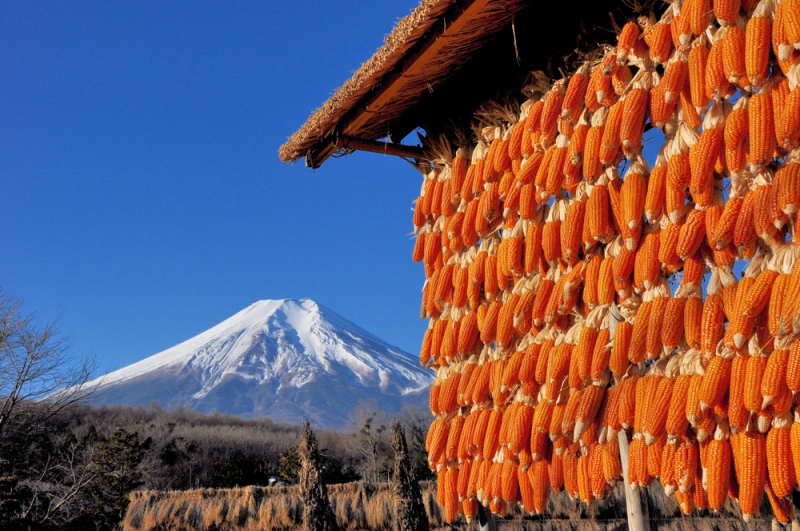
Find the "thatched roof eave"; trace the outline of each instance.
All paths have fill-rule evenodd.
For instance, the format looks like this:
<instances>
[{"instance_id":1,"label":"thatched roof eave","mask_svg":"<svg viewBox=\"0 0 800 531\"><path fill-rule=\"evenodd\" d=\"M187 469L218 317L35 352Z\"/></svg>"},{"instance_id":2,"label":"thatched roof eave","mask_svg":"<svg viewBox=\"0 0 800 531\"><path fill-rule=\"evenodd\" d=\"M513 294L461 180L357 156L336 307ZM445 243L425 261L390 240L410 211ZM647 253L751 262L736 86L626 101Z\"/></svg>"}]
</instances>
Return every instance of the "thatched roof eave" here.
<instances>
[{"instance_id":1,"label":"thatched roof eave","mask_svg":"<svg viewBox=\"0 0 800 531\"><path fill-rule=\"evenodd\" d=\"M316 168L337 151L343 151L341 136L367 142L385 138L397 143L417 127L427 129L436 120L442 121L474 110L475 98L494 98L501 90L518 95L524 79L532 69L550 70L551 75L561 77L555 69L569 63L565 56L574 52L580 40L596 47L598 40L615 41L614 33L600 29L599 24L610 27L608 12L620 10L620 0L596 0L577 9L573 2L541 2L534 0L423 0L411 15L402 19L385 39L385 44L295 132L279 150L281 161L293 163L304 157L308 166ZM617 22L631 15L627 12Z\"/></svg>"}]
</instances>

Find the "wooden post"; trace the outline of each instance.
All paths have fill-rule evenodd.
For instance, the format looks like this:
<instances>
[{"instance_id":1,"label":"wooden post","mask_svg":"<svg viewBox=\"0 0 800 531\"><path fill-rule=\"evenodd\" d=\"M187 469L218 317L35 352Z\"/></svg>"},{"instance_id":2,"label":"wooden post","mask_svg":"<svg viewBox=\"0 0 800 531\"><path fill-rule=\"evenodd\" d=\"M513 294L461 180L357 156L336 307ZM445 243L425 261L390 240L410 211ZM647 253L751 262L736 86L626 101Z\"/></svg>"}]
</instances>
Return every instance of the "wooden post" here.
<instances>
[{"instance_id":1,"label":"wooden post","mask_svg":"<svg viewBox=\"0 0 800 531\"><path fill-rule=\"evenodd\" d=\"M629 444L626 431L624 429L619 431L618 436L620 456L623 473L623 477L628 523L628 528L632 531L649 531L649 519L645 519L642 509L641 497L639 493L632 490L629 483L628 476ZM609 312L609 329L610 339L613 341L616 325L624 320L615 303L611 305Z\"/></svg>"},{"instance_id":2,"label":"wooden post","mask_svg":"<svg viewBox=\"0 0 800 531\"><path fill-rule=\"evenodd\" d=\"M485 509L481 503L478 503L478 519L477 519L479 531L497 531L497 527L496 522L493 515L490 510Z\"/></svg>"}]
</instances>

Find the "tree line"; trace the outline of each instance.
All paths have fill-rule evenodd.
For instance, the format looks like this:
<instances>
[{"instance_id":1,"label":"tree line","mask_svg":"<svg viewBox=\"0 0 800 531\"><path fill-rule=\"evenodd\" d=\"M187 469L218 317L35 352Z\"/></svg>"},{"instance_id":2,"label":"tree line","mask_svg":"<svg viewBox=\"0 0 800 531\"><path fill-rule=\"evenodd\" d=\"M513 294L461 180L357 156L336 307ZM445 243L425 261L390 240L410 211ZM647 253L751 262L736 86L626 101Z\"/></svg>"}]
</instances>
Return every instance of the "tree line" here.
<instances>
[{"instance_id":1,"label":"tree line","mask_svg":"<svg viewBox=\"0 0 800 531\"><path fill-rule=\"evenodd\" d=\"M250 485L269 485L271 479L296 484L301 470L299 449L301 427L260 419L245 419L221 413L209 415L183 408L166 410L153 402L147 407L109 406L95 407L81 403L95 364L74 355L68 343L60 338L51 324L42 325L16 298L0 298L0 529L50 530L114 529L126 513L131 490L183 490L197 488L228 488ZM388 415L367 402L354 406L349 430L317 430L324 482L341 483L350 481L385 482L391 478L394 464ZM411 465L419 480L432 478L424 446L430 413L417 409L405 409L399 416L405 428Z\"/></svg>"}]
</instances>

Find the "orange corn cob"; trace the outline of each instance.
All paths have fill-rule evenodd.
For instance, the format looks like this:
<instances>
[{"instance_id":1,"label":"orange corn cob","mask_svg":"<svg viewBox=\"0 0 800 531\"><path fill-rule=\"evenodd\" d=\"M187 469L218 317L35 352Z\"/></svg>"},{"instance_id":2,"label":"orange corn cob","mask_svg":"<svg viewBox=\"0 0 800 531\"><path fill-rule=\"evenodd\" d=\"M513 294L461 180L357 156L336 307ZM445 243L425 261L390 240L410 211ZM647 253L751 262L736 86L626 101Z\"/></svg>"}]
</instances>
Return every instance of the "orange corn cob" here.
<instances>
[{"instance_id":1,"label":"orange corn cob","mask_svg":"<svg viewBox=\"0 0 800 531\"><path fill-rule=\"evenodd\" d=\"M756 88L760 88L768 76L769 70L769 56L771 33L770 21L768 17L760 16L755 16L747 22L746 33L745 60L747 77Z\"/></svg>"},{"instance_id":2,"label":"orange corn cob","mask_svg":"<svg viewBox=\"0 0 800 531\"><path fill-rule=\"evenodd\" d=\"M789 353L789 349L776 349L769 355L761 382L760 394L765 398L760 407L763 409L771 402L789 391L786 378Z\"/></svg>"},{"instance_id":3,"label":"orange corn cob","mask_svg":"<svg viewBox=\"0 0 800 531\"><path fill-rule=\"evenodd\" d=\"M655 478L661 477L662 463L665 444L666 446L667 436L662 435L651 445L647 446L647 467L649 475Z\"/></svg>"},{"instance_id":4,"label":"orange corn cob","mask_svg":"<svg viewBox=\"0 0 800 531\"><path fill-rule=\"evenodd\" d=\"M588 455L581 455L577 460L577 475L578 491L581 501L586 504L591 504L594 500L594 496L591 487L590 460Z\"/></svg>"},{"instance_id":5,"label":"orange corn cob","mask_svg":"<svg viewBox=\"0 0 800 531\"><path fill-rule=\"evenodd\" d=\"M769 476L765 485L765 491L773 511L774 521L781 524L790 524L793 518L794 510L794 506L792 500L788 498L784 498L777 496L772 486Z\"/></svg>"},{"instance_id":6,"label":"orange corn cob","mask_svg":"<svg viewBox=\"0 0 800 531\"><path fill-rule=\"evenodd\" d=\"M615 260L610 256L602 260L598 283L598 303L601 305L611 305L614 301L614 296L615 294L614 287L613 268Z\"/></svg>"},{"instance_id":7,"label":"orange corn cob","mask_svg":"<svg viewBox=\"0 0 800 531\"><path fill-rule=\"evenodd\" d=\"M675 382L670 399L665 427L666 433L672 437L683 437L689 425L686 415L686 407L691 380L691 376L685 374L679 376Z\"/></svg>"},{"instance_id":8,"label":"orange corn cob","mask_svg":"<svg viewBox=\"0 0 800 531\"><path fill-rule=\"evenodd\" d=\"M629 450L629 462L628 466L629 476L629 483L635 488L648 486L652 481L652 478L647 467L647 447L643 439L635 439L630 443Z\"/></svg>"},{"instance_id":9,"label":"orange corn cob","mask_svg":"<svg viewBox=\"0 0 800 531\"><path fill-rule=\"evenodd\" d=\"M584 327L581 331L576 349L574 355L578 365L578 374L582 382L585 381L591 377L592 367L592 359L598 335L598 331L590 327Z\"/></svg>"},{"instance_id":10,"label":"orange corn cob","mask_svg":"<svg viewBox=\"0 0 800 531\"><path fill-rule=\"evenodd\" d=\"M723 50L723 66L725 75L730 83L737 84L742 88L749 87L750 83L746 75L745 62L745 31L737 26L733 25L728 28L722 40Z\"/></svg>"},{"instance_id":11,"label":"orange corn cob","mask_svg":"<svg viewBox=\"0 0 800 531\"><path fill-rule=\"evenodd\" d=\"M568 449L562 456L564 487L571 498L578 498L579 483L578 476L578 458L575 451Z\"/></svg>"},{"instance_id":12,"label":"orange corn cob","mask_svg":"<svg viewBox=\"0 0 800 531\"><path fill-rule=\"evenodd\" d=\"M664 205L666 190L666 181L668 173L668 169L663 166L656 166L651 173L648 182L646 195L644 209L648 222L653 223L664 209Z\"/></svg>"},{"instance_id":13,"label":"orange corn cob","mask_svg":"<svg viewBox=\"0 0 800 531\"><path fill-rule=\"evenodd\" d=\"M773 270L765 269L758 276L752 286L747 290L746 297L743 298L740 307L741 313L746 316L755 317L765 309L768 303L773 284L778 276L778 272Z\"/></svg>"},{"instance_id":14,"label":"orange corn cob","mask_svg":"<svg viewBox=\"0 0 800 531\"><path fill-rule=\"evenodd\" d=\"M786 2L783 14L783 21L786 37L789 43L797 49L800 48L800 13L798 13L798 9L800 6L796 0L790 0Z\"/></svg>"},{"instance_id":15,"label":"orange corn cob","mask_svg":"<svg viewBox=\"0 0 800 531\"><path fill-rule=\"evenodd\" d=\"M598 387L594 385L588 385L582 394L580 403L576 412L575 429L574 431L575 439L579 439L584 432L595 419L600 409L604 396L605 391L602 387Z\"/></svg>"},{"instance_id":16,"label":"orange corn cob","mask_svg":"<svg viewBox=\"0 0 800 531\"><path fill-rule=\"evenodd\" d=\"M660 239L658 233L648 233L640 240L639 247L635 254L634 277L634 286L638 289L644 289L649 288L656 283L661 271L661 263L658 259L658 255L660 244ZM623 247L620 253L627 251L627 247Z\"/></svg>"},{"instance_id":17,"label":"orange corn cob","mask_svg":"<svg viewBox=\"0 0 800 531\"><path fill-rule=\"evenodd\" d=\"M635 420L636 393L638 378L634 376L623 379L620 384L618 399L618 417L619 423L625 430L633 425Z\"/></svg>"},{"instance_id":18,"label":"orange corn cob","mask_svg":"<svg viewBox=\"0 0 800 531\"><path fill-rule=\"evenodd\" d=\"M618 37L618 42L616 50L617 54L617 64L622 65L626 63L629 54L632 53L636 42L640 36L640 30L638 25L633 22L628 22L622 28Z\"/></svg>"},{"instance_id":19,"label":"orange corn cob","mask_svg":"<svg viewBox=\"0 0 800 531\"><path fill-rule=\"evenodd\" d=\"M731 429L735 432L744 430L749 414L744 402L746 381L746 371L750 356L737 356L733 361L731 369L731 380L729 394L729 405L728 412Z\"/></svg>"},{"instance_id":20,"label":"orange corn cob","mask_svg":"<svg viewBox=\"0 0 800 531\"><path fill-rule=\"evenodd\" d=\"M601 164L605 165L609 164L615 160L622 142L620 135L624 113L625 101L619 101L610 108L604 128L600 146L599 157ZM631 116L628 120L632 123L636 116Z\"/></svg>"},{"instance_id":21,"label":"orange corn cob","mask_svg":"<svg viewBox=\"0 0 800 531\"><path fill-rule=\"evenodd\" d=\"M661 464L661 468L660 481L666 492L670 494L677 490L677 482L675 478L675 458L677 451L677 445L675 441L669 441L664 447Z\"/></svg>"},{"instance_id":22,"label":"orange corn cob","mask_svg":"<svg viewBox=\"0 0 800 531\"><path fill-rule=\"evenodd\" d=\"M650 312L647 329L646 351L648 359L657 359L661 353L662 347L662 326L666 317L665 311L671 298L658 296L654 298Z\"/></svg>"},{"instance_id":23,"label":"orange corn cob","mask_svg":"<svg viewBox=\"0 0 800 531\"><path fill-rule=\"evenodd\" d=\"M573 440L573 436L575 429L577 412L581 402L585 390L575 390L570 393L564 412L561 424L561 429L560 433L569 440Z\"/></svg>"},{"instance_id":24,"label":"orange corn cob","mask_svg":"<svg viewBox=\"0 0 800 531\"><path fill-rule=\"evenodd\" d=\"M761 387L762 381L767 364L767 358L760 356L751 356L748 361L745 374L744 403L745 408L753 412L762 411L763 396L761 393Z\"/></svg>"},{"instance_id":25,"label":"orange corn cob","mask_svg":"<svg viewBox=\"0 0 800 531\"><path fill-rule=\"evenodd\" d=\"M673 297L668 300L663 312L663 324L661 328L661 343L670 351L675 348L679 344L684 332L684 311L686 299Z\"/></svg>"},{"instance_id":26,"label":"orange corn cob","mask_svg":"<svg viewBox=\"0 0 800 531\"><path fill-rule=\"evenodd\" d=\"M656 65L666 63L669 57L672 46L669 23L659 22L647 28L644 32L644 39L649 48L649 55L651 60Z\"/></svg>"},{"instance_id":27,"label":"orange corn cob","mask_svg":"<svg viewBox=\"0 0 800 531\"><path fill-rule=\"evenodd\" d=\"M781 170L783 176L781 180L781 186L779 200L779 207L785 215L790 215L797 211L800 206L800 163L789 163Z\"/></svg>"},{"instance_id":28,"label":"orange corn cob","mask_svg":"<svg viewBox=\"0 0 800 531\"><path fill-rule=\"evenodd\" d=\"M696 442L684 442L678 446L675 456L675 477L679 492L686 493L690 491L695 484L696 475L699 458L699 449Z\"/></svg>"},{"instance_id":29,"label":"orange corn cob","mask_svg":"<svg viewBox=\"0 0 800 531\"><path fill-rule=\"evenodd\" d=\"M774 220L772 211L772 197L776 195L773 192L777 185L768 184L763 186L759 186L755 189L753 226L756 234L766 242L771 243L778 228L773 224Z\"/></svg>"},{"instance_id":30,"label":"orange corn cob","mask_svg":"<svg viewBox=\"0 0 800 531\"><path fill-rule=\"evenodd\" d=\"M786 422L786 427L773 426L769 431L766 440L766 454L769 481L777 498L785 498L790 496L797 485L795 471L792 460L791 435L791 429Z\"/></svg>"},{"instance_id":31,"label":"orange corn cob","mask_svg":"<svg viewBox=\"0 0 800 531\"><path fill-rule=\"evenodd\" d=\"M688 0L684 3L683 10L688 18L691 31L694 35L700 35L707 29L710 22L710 16L712 11L711 6L711 0Z\"/></svg>"},{"instance_id":32,"label":"orange corn cob","mask_svg":"<svg viewBox=\"0 0 800 531\"><path fill-rule=\"evenodd\" d=\"M608 344L610 341L610 335L608 329L599 330L592 355L591 372L590 376L594 379L599 379L605 371L609 364L610 350Z\"/></svg>"},{"instance_id":33,"label":"orange corn cob","mask_svg":"<svg viewBox=\"0 0 800 531\"><path fill-rule=\"evenodd\" d=\"M541 113L539 131L543 137L549 134L556 127L566 92L566 84L563 82L557 82L546 96Z\"/></svg>"},{"instance_id":34,"label":"orange corn cob","mask_svg":"<svg viewBox=\"0 0 800 531\"><path fill-rule=\"evenodd\" d=\"M718 101L727 91L729 84L724 68L723 48L724 48L723 40L718 40L712 46L706 59L704 84L706 99L711 100Z\"/></svg>"},{"instance_id":35,"label":"orange corn cob","mask_svg":"<svg viewBox=\"0 0 800 531\"><path fill-rule=\"evenodd\" d=\"M581 201L571 201L571 203L567 210L566 217L560 232L561 241L560 243L562 258L568 265L574 265L578 262L580 258L579 254L581 245L581 239L586 209L586 203Z\"/></svg>"},{"instance_id":36,"label":"orange corn cob","mask_svg":"<svg viewBox=\"0 0 800 531\"><path fill-rule=\"evenodd\" d=\"M800 139L800 87L795 87L786 97L783 110L781 114L775 113L775 119L780 121L780 131L782 133L778 139L778 144L787 151L793 149L797 144ZM792 164L796 167L796 163Z\"/></svg>"},{"instance_id":37,"label":"orange corn cob","mask_svg":"<svg viewBox=\"0 0 800 531\"><path fill-rule=\"evenodd\" d=\"M694 209L688 215L686 221L680 228L676 251L681 260L685 260L695 253L699 249L700 245L703 241L706 231L705 222L705 211Z\"/></svg>"},{"instance_id":38,"label":"orange corn cob","mask_svg":"<svg viewBox=\"0 0 800 531\"><path fill-rule=\"evenodd\" d=\"M691 31L689 23L689 18L685 14L685 10L675 16L670 26L671 34L673 45L675 48L688 43L691 37Z\"/></svg>"},{"instance_id":39,"label":"orange corn cob","mask_svg":"<svg viewBox=\"0 0 800 531\"><path fill-rule=\"evenodd\" d=\"M700 349L702 334L702 322L704 306L703 301L700 297L688 297L684 309L684 323L685 335L687 343L691 348Z\"/></svg>"},{"instance_id":40,"label":"orange corn cob","mask_svg":"<svg viewBox=\"0 0 800 531\"><path fill-rule=\"evenodd\" d=\"M702 405L713 408L722 401L724 396L728 389L731 379L731 361L720 356L715 356L710 361L703 377L699 393L699 399Z\"/></svg>"},{"instance_id":41,"label":"orange corn cob","mask_svg":"<svg viewBox=\"0 0 800 531\"><path fill-rule=\"evenodd\" d=\"M525 253L524 257L525 267L526 274L531 274L538 269L539 260L542 254L542 244L544 227L540 225L535 225L529 225L527 237L525 239Z\"/></svg>"},{"instance_id":42,"label":"orange corn cob","mask_svg":"<svg viewBox=\"0 0 800 531\"><path fill-rule=\"evenodd\" d=\"M589 223L592 236L596 241L606 243L610 241L614 234L609 214L609 193L608 188L604 185L599 185L592 188L588 203L586 215Z\"/></svg>"},{"instance_id":43,"label":"orange corn cob","mask_svg":"<svg viewBox=\"0 0 800 531\"><path fill-rule=\"evenodd\" d=\"M726 440L717 440L715 439L710 442L708 447L706 461L708 493L708 506L715 511L720 510L724 504L728 494L728 490L731 479L731 463L732 457L730 443Z\"/></svg>"},{"instance_id":44,"label":"orange corn cob","mask_svg":"<svg viewBox=\"0 0 800 531\"><path fill-rule=\"evenodd\" d=\"M583 301L587 306L591 310L599 304L598 294L599 280L603 260L600 255L594 255L588 262L586 270L586 275L583 293L582 292Z\"/></svg>"},{"instance_id":45,"label":"orange corn cob","mask_svg":"<svg viewBox=\"0 0 800 531\"><path fill-rule=\"evenodd\" d=\"M751 96L748 106L748 113L750 148L748 160L752 165L760 166L769 162L772 158L776 145L773 103L770 93L762 91Z\"/></svg>"},{"instance_id":46,"label":"orange corn cob","mask_svg":"<svg viewBox=\"0 0 800 531\"><path fill-rule=\"evenodd\" d=\"M535 509L533 497L533 489L528 474L529 469L525 470L521 467L517 467L517 477L519 488L519 493L524 507L526 511L532 514L535 513Z\"/></svg>"},{"instance_id":47,"label":"orange corn cob","mask_svg":"<svg viewBox=\"0 0 800 531\"><path fill-rule=\"evenodd\" d=\"M706 66L708 61L709 53L709 49L705 46L696 46L691 49L688 57L690 88L691 86L691 96L692 104L696 107L706 107L709 102L709 97L706 92L705 87Z\"/></svg>"},{"instance_id":48,"label":"orange corn cob","mask_svg":"<svg viewBox=\"0 0 800 531\"><path fill-rule=\"evenodd\" d=\"M537 383L544 384L547 379L547 366L549 361L550 351L553 347L554 343L554 339L549 339L544 341L540 350L535 372L535 379Z\"/></svg>"},{"instance_id":49,"label":"orange corn cob","mask_svg":"<svg viewBox=\"0 0 800 531\"><path fill-rule=\"evenodd\" d=\"M728 26L734 24L739 13L739 9L741 4L741 0L718 0L713 3L713 9L715 17L718 19L723 26Z\"/></svg>"},{"instance_id":50,"label":"orange corn cob","mask_svg":"<svg viewBox=\"0 0 800 531\"><path fill-rule=\"evenodd\" d=\"M663 85L665 102L676 105L680 94L686 83L689 72L688 61L687 55L683 52L679 52L675 61L670 64L667 68L664 76L661 81L660 85Z\"/></svg>"},{"instance_id":51,"label":"orange corn cob","mask_svg":"<svg viewBox=\"0 0 800 531\"><path fill-rule=\"evenodd\" d=\"M686 408L685 410L686 416L692 426L698 429L698 424L702 421L705 416L703 413L699 398L702 385L702 376L698 374L694 374L691 378L687 395Z\"/></svg>"},{"instance_id":52,"label":"orange corn cob","mask_svg":"<svg viewBox=\"0 0 800 531\"><path fill-rule=\"evenodd\" d=\"M644 210L645 197L647 192L647 181L645 176L637 172L628 172L623 182L621 190L623 213L623 223L630 229L636 229L641 228L641 220L643 216Z\"/></svg>"},{"instance_id":53,"label":"orange corn cob","mask_svg":"<svg viewBox=\"0 0 800 531\"><path fill-rule=\"evenodd\" d=\"M545 223L542 238L542 246L544 259L551 263L551 267L556 264L561 255L560 238L561 221L556 220Z\"/></svg>"},{"instance_id":54,"label":"orange corn cob","mask_svg":"<svg viewBox=\"0 0 800 531\"><path fill-rule=\"evenodd\" d=\"M733 233L733 241L740 251L747 259L754 255L756 243L758 238L753 221L754 217L755 201L756 197L755 192L751 191L746 194L743 201L738 215Z\"/></svg>"},{"instance_id":55,"label":"orange corn cob","mask_svg":"<svg viewBox=\"0 0 800 531\"><path fill-rule=\"evenodd\" d=\"M642 88L634 88L625 97L623 110L620 127L620 140L626 154L635 153L641 147L644 122L646 118L648 97L648 92Z\"/></svg>"},{"instance_id":56,"label":"orange corn cob","mask_svg":"<svg viewBox=\"0 0 800 531\"><path fill-rule=\"evenodd\" d=\"M588 83L588 65L584 65L576 71L570 79L562 104L560 117L565 120L572 121L572 117L579 113L583 105Z\"/></svg>"},{"instance_id":57,"label":"orange corn cob","mask_svg":"<svg viewBox=\"0 0 800 531\"><path fill-rule=\"evenodd\" d=\"M483 444L483 458L487 460L493 458L492 457L499 448L499 436L503 417L503 413L495 409L493 409L490 414L485 437Z\"/></svg>"},{"instance_id":58,"label":"orange corn cob","mask_svg":"<svg viewBox=\"0 0 800 531\"><path fill-rule=\"evenodd\" d=\"M714 162L718 158L721 151L724 133L722 129L705 129L701 135L699 141L690 148L690 159L691 177L690 190L693 195L701 194L713 186Z\"/></svg>"},{"instance_id":59,"label":"orange corn cob","mask_svg":"<svg viewBox=\"0 0 800 531\"><path fill-rule=\"evenodd\" d=\"M653 306L652 301L646 301L640 306L635 319L627 352L628 359L633 363L638 363L645 359L647 352L648 325Z\"/></svg>"},{"instance_id":60,"label":"orange corn cob","mask_svg":"<svg viewBox=\"0 0 800 531\"><path fill-rule=\"evenodd\" d=\"M726 204L722 214L714 230L713 243L710 239L709 243L719 249L723 249L730 243L734 241L735 229L743 204L743 199L736 197L731 197Z\"/></svg>"},{"instance_id":61,"label":"orange corn cob","mask_svg":"<svg viewBox=\"0 0 800 531\"><path fill-rule=\"evenodd\" d=\"M743 432L738 437L738 447L734 457L738 463L738 468L740 472L737 476L740 485L739 498L739 503L746 522L758 513L763 495L766 482L767 466L766 438L763 434L756 432Z\"/></svg>"},{"instance_id":62,"label":"orange corn cob","mask_svg":"<svg viewBox=\"0 0 800 531\"><path fill-rule=\"evenodd\" d=\"M532 487L533 495L533 501L535 514L543 513L546 506L550 488L548 465L546 459L533 462L527 473L529 481Z\"/></svg>"},{"instance_id":63,"label":"orange corn cob","mask_svg":"<svg viewBox=\"0 0 800 531\"><path fill-rule=\"evenodd\" d=\"M668 415L670 401L676 381L675 379L664 377L658 383L653 400L647 408L643 424L643 431L646 443L650 445L654 444L660 437L666 433L666 426Z\"/></svg>"},{"instance_id":64,"label":"orange corn cob","mask_svg":"<svg viewBox=\"0 0 800 531\"><path fill-rule=\"evenodd\" d=\"M661 263L670 266L680 267L681 263L680 259L676 252L680 231L680 225L676 225L672 223L668 223L666 227L660 231L659 236L660 242L659 246L658 259Z\"/></svg>"},{"instance_id":65,"label":"orange corn cob","mask_svg":"<svg viewBox=\"0 0 800 531\"><path fill-rule=\"evenodd\" d=\"M582 172L584 179L590 182L594 182L602 173L602 164L600 160L601 147L604 130L604 126L593 126L587 132L584 146L583 167Z\"/></svg>"},{"instance_id":66,"label":"orange corn cob","mask_svg":"<svg viewBox=\"0 0 800 531\"><path fill-rule=\"evenodd\" d=\"M519 484L516 469L517 467L510 461L504 461L501 473L501 491L503 501L510 504L516 503L519 492Z\"/></svg>"},{"instance_id":67,"label":"orange corn cob","mask_svg":"<svg viewBox=\"0 0 800 531\"><path fill-rule=\"evenodd\" d=\"M619 234L623 235L623 238L636 238L641 235L641 230L631 230L624 222L624 203L622 197L621 189L623 183L621 179L614 179L609 182L608 188L609 202L614 226ZM635 250L635 245L633 248L629 247L629 250Z\"/></svg>"},{"instance_id":68,"label":"orange corn cob","mask_svg":"<svg viewBox=\"0 0 800 531\"><path fill-rule=\"evenodd\" d=\"M786 371L786 382L789 389L793 392L800 391L800 342L794 341L791 346Z\"/></svg>"},{"instance_id":69,"label":"orange corn cob","mask_svg":"<svg viewBox=\"0 0 800 531\"><path fill-rule=\"evenodd\" d=\"M681 153L677 153L670 157L667 166L667 179L668 185L675 189L680 190L688 189L691 181L691 169L689 156Z\"/></svg>"},{"instance_id":70,"label":"orange corn cob","mask_svg":"<svg viewBox=\"0 0 800 531\"><path fill-rule=\"evenodd\" d=\"M615 377L621 376L627 370L629 362L629 347L633 329L633 325L626 321L618 323L616 328L611 351L611 356L609 360L609 368Z\"/></svg>"}]
</instances>

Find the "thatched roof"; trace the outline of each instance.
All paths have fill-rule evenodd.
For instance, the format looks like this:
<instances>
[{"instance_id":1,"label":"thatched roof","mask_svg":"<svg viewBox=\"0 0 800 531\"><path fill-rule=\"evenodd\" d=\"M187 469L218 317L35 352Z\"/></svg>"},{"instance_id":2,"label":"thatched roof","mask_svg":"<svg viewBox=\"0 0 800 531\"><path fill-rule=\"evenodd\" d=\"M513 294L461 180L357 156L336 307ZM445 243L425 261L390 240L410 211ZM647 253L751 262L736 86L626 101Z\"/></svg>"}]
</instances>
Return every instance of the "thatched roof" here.
<instances>
[{"instance_id":1,"label":"thatched roof","mask_svg":"<svg viewBox=\"0 0 800 531\"><path fill-rule=\"evenodd\" d=\"M306 156L308 166L317 167L336 151L336 134L344 134L370 140L388 137L397 142L416 127L422 127L421 110L438 109L437 119L442 119L443 106L452 109L455 100L462 104L465 99L464 90L482 96L514 83L513 91L518 92L522 80L533 67L552 70L554 54L573 50L581 32L592 31L600 19L609 28L608 11L621 5L618 0L598 0L580 8L580 16L576 14L578 2L538 2L534 0L422 0L421 4L397 24L380 49L327 101L306 122L279 150L281 160L292 163ZM460 79L469 85L454 86L453 80L470 63L470 77ZM502 40L502 49L496 53L487 51L497 49L496 40ZM492 77L488 80L480 78L483 71ZM559 56L555 66L563 65L563 57ZM607 41L614 35L607 32ZM518 55L527 55L520 62Z\"/></svg>"}]
</instances>

